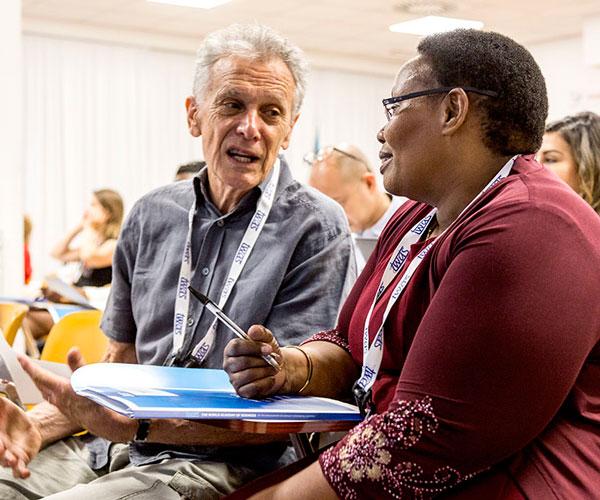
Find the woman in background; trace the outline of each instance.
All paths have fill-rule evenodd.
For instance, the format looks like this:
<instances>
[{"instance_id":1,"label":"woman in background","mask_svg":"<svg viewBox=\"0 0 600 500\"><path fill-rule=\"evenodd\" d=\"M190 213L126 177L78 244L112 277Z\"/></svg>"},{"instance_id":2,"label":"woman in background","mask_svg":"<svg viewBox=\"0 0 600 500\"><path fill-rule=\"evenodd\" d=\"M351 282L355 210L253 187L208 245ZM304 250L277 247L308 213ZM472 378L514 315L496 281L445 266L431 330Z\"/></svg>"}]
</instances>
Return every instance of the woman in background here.
<instances>
[{"instance_id":1,"label":"woman in background","mask_svg":"<svg viewBox=\"0 0 600 500\"><path fill-rule=\"evenodd\" d=\"M546 127L542 145L537 155L537 160L553 171L582 197L596 212L600 213L600 116L592 112L581 112L550 123Z\"/></svg>"},{"instance_id":2,"label":"woman in background","mask_svg":"<svg viewBox=\"0 0 600 500\"><path fill-rule=\"evenodd\" d=\"M29 248L30 239L32 228L32 223L30 218L28 215L24 215L24 220L23 218L24 226L24 282L26 285L30 282L32 274L32 270L31 259Z\"/></svg>"},{"instance_id":3,"label":"woman in background","mask_svg":"<svg viewBox=\"0 0 600 500\"><path fill-rule=\"evenodd\" d=\"M121 196L115 191L108 189L103 189L94 192L89 205L85 211L81 222L67 234L51 251L51 256L65 263L76 262L81 263L81 276L72 284L77 287L90 286L103 286L110 284L112 276L111 264L123 216L123 202ZM76 248L72 247L73 240L79 236L80 241Z\"/></svg>"},{"instance_id":4,"label":"woman in background","mask_svg":"<svg viewBox=\"0 0 600 500\"><path fill-rule=\"evenodd\" d=\"M121 196L115 191L108 189L103 189L94 192L79 224L65 235L63 239L52 249L51 256L65 263L80 262L80 275L72 285L76 287L101 287L111 283L112 275L112 260L123 217L124 208ZM48 333L53 324L50 314L45 310L31 310L25 317L23 326L35 339L39 339ZM43 287L42 291L47 299L56 302L64 301L61 296ZM77 247L72 244L78 238Z\"/></svg>"}]
</instances>

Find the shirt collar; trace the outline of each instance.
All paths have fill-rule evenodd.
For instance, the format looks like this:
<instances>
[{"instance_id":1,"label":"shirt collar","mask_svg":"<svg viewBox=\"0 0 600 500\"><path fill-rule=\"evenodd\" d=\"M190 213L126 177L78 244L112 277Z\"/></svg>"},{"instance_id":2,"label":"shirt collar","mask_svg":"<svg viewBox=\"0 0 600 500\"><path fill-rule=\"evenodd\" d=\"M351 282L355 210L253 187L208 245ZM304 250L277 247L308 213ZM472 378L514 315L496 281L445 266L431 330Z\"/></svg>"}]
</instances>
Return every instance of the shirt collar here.
<instances>
[{"instance_id":1,"label":"shirt collar","mask_svg":"<svg viewBox=\"0 0 600 500\"><path fill-rule=\"evenodd\" d=\"M250 208L255 208L257 200L258 200L271 179L274 171L275 163L265 178L260 184L249 191L240 201L232 213L240 211L244 211ZM216 209L210 200L208 180L208 168L206 165L193 179L193 183L197 208L204 203L208 203ZM275 162L281 162L281 169L279 186L288 185L291 180L291 174L283 157L279 156ZM277 187L278 192L280 187Z\"/></svg>"},{"instance_id":2,"label":"shirt collar","mask_svg":"<svg viewBox=\"0 0 600 500\"><path fill-rule=\"evenodd\" d=\"M389 220L399 207L406 201L406 197L397 196L393 196L388 193L385 194L391 198L390 204L383 216L372 226L360 232L354 233L354 236L366 238L378 238Z\"/></svg>"}]
</instances>

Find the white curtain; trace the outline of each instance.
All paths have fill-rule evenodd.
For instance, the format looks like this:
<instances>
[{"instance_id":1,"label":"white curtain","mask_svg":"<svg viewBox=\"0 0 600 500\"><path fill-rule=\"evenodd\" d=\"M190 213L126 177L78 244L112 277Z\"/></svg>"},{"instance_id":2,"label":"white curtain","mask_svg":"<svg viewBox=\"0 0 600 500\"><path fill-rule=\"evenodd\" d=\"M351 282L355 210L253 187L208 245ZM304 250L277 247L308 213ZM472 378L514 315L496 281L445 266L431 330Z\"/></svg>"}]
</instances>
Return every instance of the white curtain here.
<instances>
[{"instance_id":1,"label":"white curtain","mask_svg":"<svg viewBox=\"0 0 600 500\"><path fill-rule=\"evenodd\" d=\"M31 249L35 277L39 279L57 265L47 254L51 247L67 230L78 222L92 190L108 187L121 192L128 209L145 192L171 181L178 164L201 158L201 141L192 139L186 128L184 100L191 92L194 56L106 44L28 35L24 37L24 133L25 209L33 221ZM344 141L356 144L370 157L376 170L378 145L375 136L384 121L381 99L390 93L392 78L314 69L302 113L286 155L298 179L304 181L309 170L302 163L303 155L314 148L316 134L321 145Z\"/></svg>"}]
</instances>

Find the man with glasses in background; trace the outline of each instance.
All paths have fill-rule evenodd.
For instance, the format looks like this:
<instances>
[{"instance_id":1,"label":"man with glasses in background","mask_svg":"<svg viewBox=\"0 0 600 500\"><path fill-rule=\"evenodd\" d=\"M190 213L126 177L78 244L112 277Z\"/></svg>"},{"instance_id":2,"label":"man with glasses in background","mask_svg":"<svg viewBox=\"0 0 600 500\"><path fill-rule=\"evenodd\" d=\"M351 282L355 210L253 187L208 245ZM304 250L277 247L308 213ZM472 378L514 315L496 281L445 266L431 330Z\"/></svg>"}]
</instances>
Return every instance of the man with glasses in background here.
<instances>
[{"instance_id":1,"label":"man with glasses in background","mask_svg":"<svg viewBox=\"0 0 600 500\"><path fill-rule=\"evenodd\" d=\"M311 167L309 184L340 204L346 213L356 246L357 270L361 271L375 245L376 241L390 218L407 198L392 196L378 187L376 177L366 157L358 147L344 143L336 145L323 148L316 154L308 154L304 159Z\"/></svg>"}]
</instances>

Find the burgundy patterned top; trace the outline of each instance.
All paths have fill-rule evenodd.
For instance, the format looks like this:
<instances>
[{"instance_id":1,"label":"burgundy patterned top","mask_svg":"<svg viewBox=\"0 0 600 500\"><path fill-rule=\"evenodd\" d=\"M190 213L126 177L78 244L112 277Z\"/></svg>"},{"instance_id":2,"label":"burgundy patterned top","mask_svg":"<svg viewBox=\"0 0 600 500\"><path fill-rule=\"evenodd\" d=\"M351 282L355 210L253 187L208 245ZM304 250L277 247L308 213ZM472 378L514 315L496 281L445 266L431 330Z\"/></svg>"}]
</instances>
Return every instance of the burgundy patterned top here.
<instances>
[{"instance_id":1,"label":"burgundy patterned top","mask_svg":"<svg viewBox=\"0 0 600 500\"><path fill-rule=\"evenodd\" d=\"M384 357L372 394L378 412L352 430L342 441L322 455L319 463L328 481L341 498L402 498L435 496L440 493L459 498L594 498L600 491L600 218L573 192L531 158L518 158L511 175L482 196L440 240L436 243L391 312L385 326ZM363 323L388 260L400 239L430 208L420 203L409 202L392 218L342 310L337 330L318 334L312 340L332 341L348 349L357 364L362 364ZM375 333L393 286L389 288L372 315L371 336ZM424 245L419 242L410 249L409 262Z\"/></svg>"}]
</instances>

